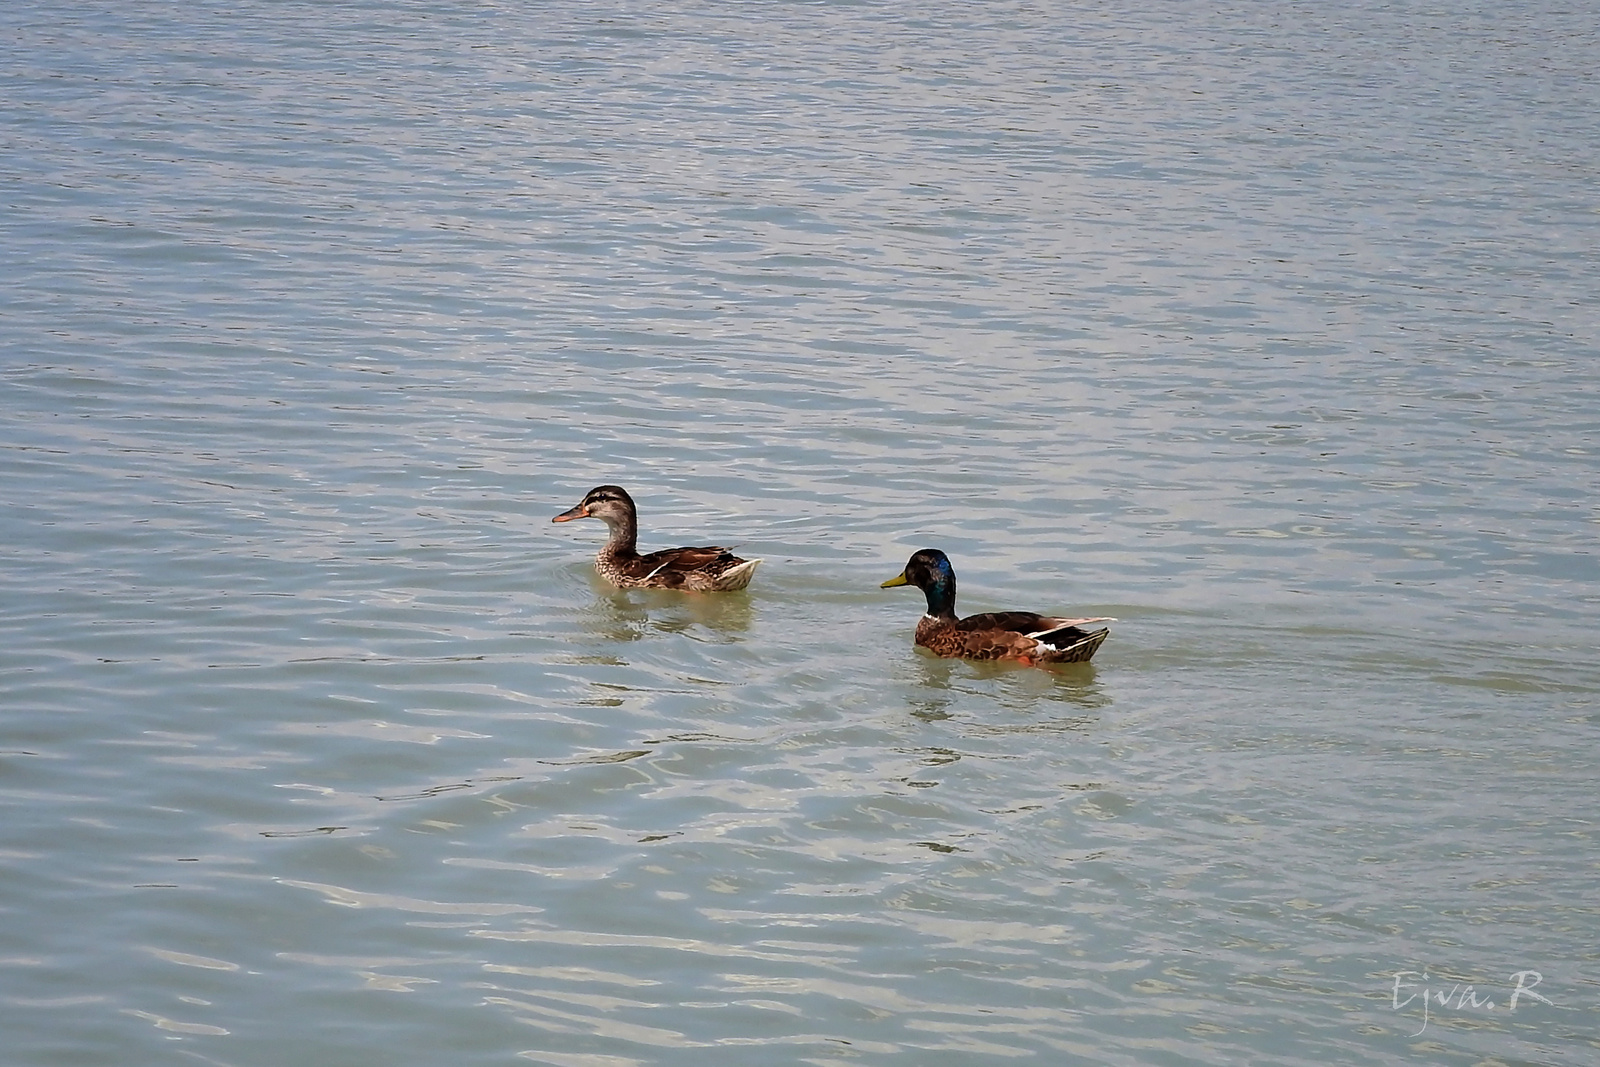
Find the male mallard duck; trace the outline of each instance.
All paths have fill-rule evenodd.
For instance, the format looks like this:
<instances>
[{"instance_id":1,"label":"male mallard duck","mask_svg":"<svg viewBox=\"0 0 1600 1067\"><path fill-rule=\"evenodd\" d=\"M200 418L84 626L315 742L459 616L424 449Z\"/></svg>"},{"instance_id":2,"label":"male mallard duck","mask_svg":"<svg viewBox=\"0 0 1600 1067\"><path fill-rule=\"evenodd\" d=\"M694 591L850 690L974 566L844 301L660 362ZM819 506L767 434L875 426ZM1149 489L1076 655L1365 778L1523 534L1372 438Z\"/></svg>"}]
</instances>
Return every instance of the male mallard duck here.
<instances>
[{"instance_id":1,"label":"male mallard duck","mask_svg":"<svg viewBox=\"0 0 1600 1067\"><path fill-rule=\"evenodd\" d=\"M1115 621L1107 618L1072 619L1043 616L1029 612L1004 612L980 614L961 619L954 612L956 589L954 570L944 553L936 549L922 549L913 554L901 574L881 584L885 588L914 584L925 592L928 610L916 626L915 643L941 656L986 660L1007 659L1025 663L1088 662L1110 632L1107 628L1083 629L1088 624Z\"/></svg>"},{"instance_id":2,"label":"male mallard duck","mask_svg":"<svg viewBox=\"0 0 1600 1067\"><path fill-rule=\"evenodd\" d=\"M746 588L760 559L745 561L722 547L685 547L661 550L642 556L636 550L637 514L634 502L625 490L612 484L592 488L578 505L552 518L553 523L582 518L600 518L609 528L609 539L596 557L596 569L600 575L621 588L658 588L703 591L726 591Z\"/></svg>"}]
</instances>

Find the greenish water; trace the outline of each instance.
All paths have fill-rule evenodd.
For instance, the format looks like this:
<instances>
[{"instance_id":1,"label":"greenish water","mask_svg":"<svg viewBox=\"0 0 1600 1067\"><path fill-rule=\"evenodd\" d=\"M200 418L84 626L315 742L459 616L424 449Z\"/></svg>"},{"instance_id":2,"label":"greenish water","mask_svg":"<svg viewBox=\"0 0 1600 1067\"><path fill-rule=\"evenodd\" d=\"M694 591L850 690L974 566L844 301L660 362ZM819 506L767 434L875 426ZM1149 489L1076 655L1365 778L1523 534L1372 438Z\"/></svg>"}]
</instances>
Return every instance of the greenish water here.
<instances>
[{"instance_id":1,"label":"greenish water","mask_svg":"<svg viewBox=\"0 0 1600 1067\"><path fill-rule=\"evenodd\" d=\"M777 4L74 6L25 2L5 9L0 406L0 1026L13 1064L550 1064L566 1067L726 1063L1587 1064L1596 1049L1597 509L1596 42L1584 12L1541 3L1412 7ZM951 555L967 612L1010 607L1118 618L1092 666L1043 670L931 660L910 647L920 598L877 587L924 545ZM641 503L643 548L723 542L766 560L748 592L711 598L609 591L590 572L601 528L548 522L601 482L625 484Z\"/></svg>"}]
</instances>

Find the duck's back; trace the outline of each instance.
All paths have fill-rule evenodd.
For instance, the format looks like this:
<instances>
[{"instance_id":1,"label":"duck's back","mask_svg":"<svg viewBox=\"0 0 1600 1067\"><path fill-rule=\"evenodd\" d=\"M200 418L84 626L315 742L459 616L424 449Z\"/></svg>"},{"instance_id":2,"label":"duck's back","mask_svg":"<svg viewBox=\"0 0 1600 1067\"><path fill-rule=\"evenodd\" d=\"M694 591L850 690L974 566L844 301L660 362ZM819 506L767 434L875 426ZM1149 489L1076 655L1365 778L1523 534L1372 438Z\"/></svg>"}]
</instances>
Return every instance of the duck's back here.
<instances>
[{"instance_id":1,"label":"duck's back","mask_svg":"<svg viewBox=\"0 0 1600 1067\"><path fill-rule=\"evenodd\" d=\"M739 589L747 586L758 561L746 561L720 545L667 549L626 558L598 558L596 566L601 575L619 586L698 590L702 591Z\"/></svg>"}]
</instances>

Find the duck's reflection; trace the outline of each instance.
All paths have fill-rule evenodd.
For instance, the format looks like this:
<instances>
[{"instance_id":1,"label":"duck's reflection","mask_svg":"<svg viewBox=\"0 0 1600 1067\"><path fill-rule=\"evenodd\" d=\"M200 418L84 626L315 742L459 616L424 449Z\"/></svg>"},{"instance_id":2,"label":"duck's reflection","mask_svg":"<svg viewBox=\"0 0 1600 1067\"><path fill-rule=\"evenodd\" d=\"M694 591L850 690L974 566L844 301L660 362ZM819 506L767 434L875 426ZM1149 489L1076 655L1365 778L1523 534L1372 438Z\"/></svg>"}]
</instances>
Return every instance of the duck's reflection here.
<instances>
[{"instance_id":1,"label":"duck's reflection","mask_svg":"<svg viewBox=\"0 0 1600 1067\"><path fill-rule=\"evenodd\" d=\"M1097 711L1111 704L1111 696L1098 681L1092 662L1028 667L1002 661L972 661L938 657L919 651L912 654L906 669L912 686L908 698L911 714L926 721L954 718L959 708L977 701L991 701L1008 710L1038 712L1053 704L1067 704L1079 709ZM1058 723L1058 728L1079 729L1098 721L1097 716L1074 715L1046 720L1031 719L1026 728L1040 729L1046 721Z\"/></svg>"},{"instance_id":2,"label":"duck's reflection","mask_svg":"<svg viewBox=\"0 0 1600 1067\"><path fill-rule=\"evenodd\" d=\"M587 629L596 636L615 641L636 641L652 633L682 634L692 638L722 642L731 641L747 633L753 623L754 607L748 592L692 593L658 590L620 590L595 576L590 579L595 596L589 607L579 615Z\"/></svg>"}]
</instances>

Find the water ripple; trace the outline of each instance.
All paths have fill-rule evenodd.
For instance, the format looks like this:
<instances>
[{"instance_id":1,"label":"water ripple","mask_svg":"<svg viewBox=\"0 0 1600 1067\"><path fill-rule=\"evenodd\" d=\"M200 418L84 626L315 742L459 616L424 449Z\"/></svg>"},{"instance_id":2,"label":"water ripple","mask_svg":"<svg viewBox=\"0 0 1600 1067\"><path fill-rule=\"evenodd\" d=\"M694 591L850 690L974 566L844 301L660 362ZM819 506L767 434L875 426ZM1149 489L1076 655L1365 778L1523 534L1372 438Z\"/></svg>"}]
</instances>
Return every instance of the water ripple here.
<instances>
[{"instance_id":1,"label":"water ripple","mask_svg":"<svg viewBox=\"0 0 1600 1067\"><path fill-rule=\"evenodd\" d=\"M330 1062L356 1043L386 1062L623 1065L890 1058L937 1064L1045 1056L1117 1064L1586 1062L1594 977L1592 880L1596 582L1594 93L1595 37L1579 6L1177 5L1060 11L1018 3L909 10L870 4L614 6L204 4L128 10L30 0L7 7L3 250L18 267L1 292L0 686L9 712L0 757L0 894L13 914L0 976L8 1049L30 1062ZM956 560L963 607L1081 611L1120 619L1094 665L1050 670L932 660L910 647L920 601L877 588L923 545ZM594 483L635 489L647 548L727 539L768 561L750 591L722 598L615 592L591 572L602 531L548 523ZM1398 1003L1396 975L1438 992L1470 982L1497 1005ZM1544 995L1507 1008L1520 972Z\"/></svg>"}]
</instances>

